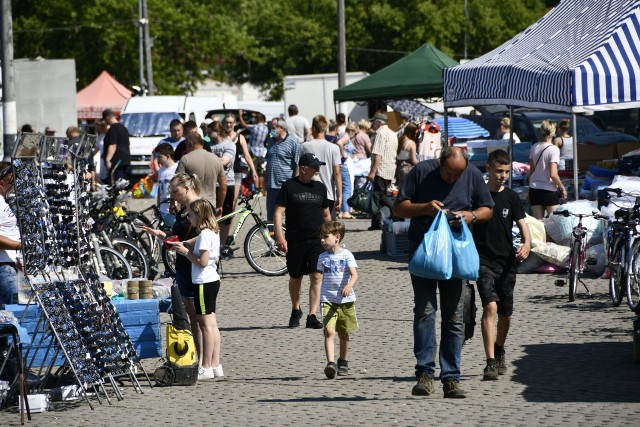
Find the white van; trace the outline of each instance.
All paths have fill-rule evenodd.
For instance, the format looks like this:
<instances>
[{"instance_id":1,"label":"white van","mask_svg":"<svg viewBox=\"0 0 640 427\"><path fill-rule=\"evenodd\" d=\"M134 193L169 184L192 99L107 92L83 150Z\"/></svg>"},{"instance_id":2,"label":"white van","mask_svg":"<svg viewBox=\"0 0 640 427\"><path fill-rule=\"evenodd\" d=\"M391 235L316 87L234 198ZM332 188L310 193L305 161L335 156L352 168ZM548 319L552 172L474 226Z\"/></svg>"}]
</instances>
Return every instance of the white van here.
<instances>
[{"instance_id":1,"label":"white van","mask_svg":"<svg viewBox=\"0 0 640 427\"><path fill-rule=\"evenodd\" d=\"M123 108L120 120L127 128L130 136L131 170L131 175L147 175L150 171L151 153L160 140L170 135L169 123L175 118L183 122L192 120L199 124L203 121L207 111L220 108L233 108L237 107L237 101L234 96L227 100L221 97L164 96L131 97Z\"/></svg>"}]
</instances>

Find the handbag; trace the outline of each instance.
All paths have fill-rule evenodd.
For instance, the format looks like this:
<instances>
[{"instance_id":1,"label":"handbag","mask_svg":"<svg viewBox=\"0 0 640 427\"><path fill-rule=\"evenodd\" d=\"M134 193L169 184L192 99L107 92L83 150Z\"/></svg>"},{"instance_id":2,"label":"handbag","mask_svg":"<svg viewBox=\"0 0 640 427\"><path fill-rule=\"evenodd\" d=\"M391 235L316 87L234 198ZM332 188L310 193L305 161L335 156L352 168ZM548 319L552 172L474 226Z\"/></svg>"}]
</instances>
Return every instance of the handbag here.
<instances>
[{"instance_id":1,"label":"handbag","mask_svg":"<svg viewBox=\"0 0 640 427\"><path fill-rule=\"evenodd\" d=\"M365 185L355 191L353 195L347 200L347 204L355 210L368 213L372 215L376 215L380 209L379 195L373 191L373 186L371 182L367 182Z\"/></svg>"},{"instance_id":2,"label":"handbag","mask_svg":"<svg viewBox=\"0 0 640 427\"><path fill-rule=\"evenodd\" d=\"M440 210L436 216L428 231L425 234L421 243L409 263L408 269L411 274L427 279L444 280L451 279L453 270L452 257L452 237L450 228L444 211Z\"/></svg>"},{"instance_id":3,"label":"handbag","mask_svg":"<svg viewBox=\"0 0 640 427\"><path fill-rule=\"evenodd\" d=\"M463 218L462 225L459 231L455 230L451 230L453 255L452 264L452 277L459 279L473 280L477 280L479 273L479 255L476 248L471 231Z\"/></svg>"}]
</instances>

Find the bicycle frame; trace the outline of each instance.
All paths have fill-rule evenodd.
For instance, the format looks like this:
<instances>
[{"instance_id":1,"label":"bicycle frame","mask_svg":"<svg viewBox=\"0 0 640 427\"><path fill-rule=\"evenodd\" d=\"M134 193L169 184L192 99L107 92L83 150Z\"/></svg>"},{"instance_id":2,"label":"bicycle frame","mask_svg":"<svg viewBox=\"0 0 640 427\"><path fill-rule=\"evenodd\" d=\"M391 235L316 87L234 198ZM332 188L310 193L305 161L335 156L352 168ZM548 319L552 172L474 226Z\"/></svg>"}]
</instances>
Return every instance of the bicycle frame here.
<instances>
[{"instance_id":1,"label":"bicycle frame","mask_svg":"<svg viewBox=\"0 0 640 427\"><path fill-rule=\"evenodd\" d=\"M264 220L257 214L255 212L252 206L248 203L248 199L244 204L244 205L232 212L217 219L220 222L229 219L235 216L239 216L237 223L234 228L232 232L228 237L225 243L226 246L231 246L235 244L236 238L240 230L249 216L252 216L256 224L264 225Z\"/></svg>"}]
</instances>

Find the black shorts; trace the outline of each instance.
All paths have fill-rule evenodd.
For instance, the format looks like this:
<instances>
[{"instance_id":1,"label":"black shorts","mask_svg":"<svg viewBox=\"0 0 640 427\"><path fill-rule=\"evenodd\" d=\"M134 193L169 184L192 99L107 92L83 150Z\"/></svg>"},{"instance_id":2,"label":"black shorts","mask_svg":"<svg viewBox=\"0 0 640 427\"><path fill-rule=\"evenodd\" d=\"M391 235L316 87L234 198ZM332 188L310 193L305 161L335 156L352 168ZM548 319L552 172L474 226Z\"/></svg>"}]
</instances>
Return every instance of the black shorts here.
<instances>
[{"instance_id":1,"label":"black shorts","mask_svg":"<svg viewBox=\"0 0 640 427\"><path fill-rule=\"evenodd\" d=\"M497 311L500 316L511 316L513 312L513 308L514 300L513 295L516 282L516 274L517 270L515 262L500 263L494 260L490 261L482 259L480 264L479 275L477 282L477 286L483 307L494 300L497 304Z\"/></svg>"},{"instance_id":2,"label":"black shorts","mask_svg":"<svg viewBox=\"0 0 640 427\"><path fill-rule=\"evenodd\" d=\"M557 191L552 191L539 189L529 188L529 201L531 206L541 206L546 207L551 206L555 206L560 204L560 200Z\"/></svg>"},{"instance_id":3,"label":"black shorts","mask_svg":"<svg viewBox=\"0 0 640 427\"><path fill-rule=\"evenodd\" d=\"M286 262L289 276L293 278L299 278L313 272L319 272L317 264L320 254L325 251L319 238L306 240L299 241L287 240L287 247Z\"/></svg>"},{"instance_id":4,"label":"black shorts","mask_svg":"<svg viewBox=\"0 0 640 427\"><path fill-rule=\"evenodd\" d=\"M217 297L220 287L220 281L218 280L214 282L202 283L194 284L195 292L194 305L195 303L196 314L203 315L211 314L216 312L216 303Z\"/></svg>"}]
</instances>

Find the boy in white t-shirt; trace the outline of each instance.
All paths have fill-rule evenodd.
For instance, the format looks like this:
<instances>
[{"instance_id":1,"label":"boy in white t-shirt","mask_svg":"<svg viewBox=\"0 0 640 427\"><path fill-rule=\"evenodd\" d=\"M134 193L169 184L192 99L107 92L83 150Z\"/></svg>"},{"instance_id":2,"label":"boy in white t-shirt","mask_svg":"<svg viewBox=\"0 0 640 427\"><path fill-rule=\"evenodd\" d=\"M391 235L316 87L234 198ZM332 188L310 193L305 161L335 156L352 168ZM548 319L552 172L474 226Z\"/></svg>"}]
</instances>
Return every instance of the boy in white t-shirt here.
<instances>
[{"instance_id":1,"label":"boy in white t-shirt","mask_svg":"<svg viewBox=\"0 0 640 427\"><path fill-rule=\"evenodd\" d=\"M161 167L158 172L158 183L157 202L159 205L161 214L167 227L171 227L175 222L175 216L170 213L170 203L167 201L170 197L170 191L169 186L171 180L175 175L178 164L173 160L174 150L171 144L167 143L161 143L156 148L157 159L158 163Z\"/></svg>"},{"instance_id":2,"label":"boy in white t-shirt","mask_svg":"<svg viewBox=\"0 0 640 427\"><path fill-rule=\"evenodd\" d=\"M349 334L357 330L358 324L356 316L355 303L356 298L353 287L357 279L357 264L352 253L340 245L345 233L345 225L339 222L326 222L321 227L319 231L322 247L327 250L320 255L317 266L319 271L323 274L321 289L321 300L325 340L324 341L327 363L324 372L328 379L335 379L336 373L341 376L349 374L349 369L347 356L349 341ZM337 331L340 342L340 354L337 365L334 361L334 336Z\"/></svg>"}]
</instances>

